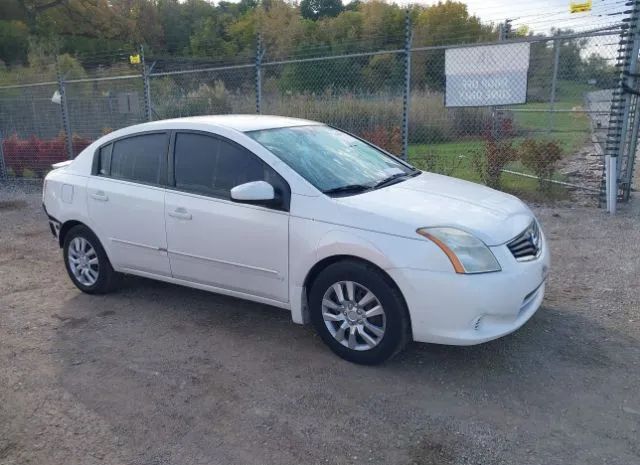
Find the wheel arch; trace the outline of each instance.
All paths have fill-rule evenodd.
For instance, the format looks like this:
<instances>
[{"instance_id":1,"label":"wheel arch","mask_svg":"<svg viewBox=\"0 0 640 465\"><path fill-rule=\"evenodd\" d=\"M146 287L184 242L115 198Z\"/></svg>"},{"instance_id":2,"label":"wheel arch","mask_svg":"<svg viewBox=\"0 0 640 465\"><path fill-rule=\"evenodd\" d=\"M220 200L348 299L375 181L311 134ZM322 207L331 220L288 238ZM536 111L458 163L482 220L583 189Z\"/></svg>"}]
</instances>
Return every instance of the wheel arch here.
<instances>
[{"instance_id":1,"label":"wheel arch","mask_svg":"<svg viewBox=\"0 0 640 465\"><path fill-rule=\"evenodd\" d=\"M80 225L85 227L91 231L95 236L95 232L86 224L80 221L76 220L68 220L61 225L58 236L58 242L61 249L64 245L64 241L67 233L74 227Z\"/></svg>"},{"instance_id":2,"label":"wheel arch","mask_svg":"<svg viewBox=\"0 0 640 465\"><path fill-rule=\"evenodd\" d=\"M308 299L309 290L320 273L329 266L340 261L352 261L359 262L367 266L372 268L381 274L387 283L397 291L403 302L410 329L411 331L411 319L406 300L400 288L393 278L381 267L372 261L354 255L344 254L338 254L325 257L320 260L311 267L306 276L303 283L303 304L302 309L303 317L303 321L307 322L310 321L310 311Z\"/></svg>"}]
</instances>

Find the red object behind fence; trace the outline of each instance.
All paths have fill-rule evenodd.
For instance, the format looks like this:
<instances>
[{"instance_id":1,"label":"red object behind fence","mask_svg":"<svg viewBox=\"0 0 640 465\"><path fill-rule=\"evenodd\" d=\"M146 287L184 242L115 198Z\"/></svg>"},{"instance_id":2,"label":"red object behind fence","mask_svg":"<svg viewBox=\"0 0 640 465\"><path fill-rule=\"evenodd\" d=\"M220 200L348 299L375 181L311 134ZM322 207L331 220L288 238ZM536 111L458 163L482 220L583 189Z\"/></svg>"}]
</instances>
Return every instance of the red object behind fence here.
<instances>
[{"instance_id":1,"label":"red object behind fence","mask_svg":"<svg viewBox=\"0 0 640 465\"><path fill-rule=\"evenodd\" d=\"M66 138L63 133L54 138L50 139L41 139L33 135L27 139L20 139L15 133L11 136L3 140L2 145L5 165L10 174L17 176L42 176L51 169L52 164L68 159L66 147ZM92 142L90 140L74 135L72 139L73 150L74 154L78 154Z\"/></svg>"}]
</instances>

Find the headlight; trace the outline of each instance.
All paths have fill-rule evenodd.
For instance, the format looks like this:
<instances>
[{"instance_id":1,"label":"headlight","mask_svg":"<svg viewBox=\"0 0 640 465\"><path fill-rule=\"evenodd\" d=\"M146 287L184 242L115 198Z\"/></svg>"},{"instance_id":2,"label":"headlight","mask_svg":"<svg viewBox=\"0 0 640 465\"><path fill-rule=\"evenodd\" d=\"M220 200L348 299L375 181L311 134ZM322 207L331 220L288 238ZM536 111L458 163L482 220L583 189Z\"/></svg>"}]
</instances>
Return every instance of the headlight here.
<instances>
[{"instance_id":1,"label":"headlight","mask_svg":"<svg viewBox=\"0 0 640 465\"><path fill-rule=\"evenodd\" d=\"M463 273L467 274L500 271L501 268L495 257L488 247L480 240L474 236L464 231L458 229L447 227L440 227L436 228L420 228L416 232L435 243L447 256L451 262L456 273Z\"/></svg>"}]
</instances>

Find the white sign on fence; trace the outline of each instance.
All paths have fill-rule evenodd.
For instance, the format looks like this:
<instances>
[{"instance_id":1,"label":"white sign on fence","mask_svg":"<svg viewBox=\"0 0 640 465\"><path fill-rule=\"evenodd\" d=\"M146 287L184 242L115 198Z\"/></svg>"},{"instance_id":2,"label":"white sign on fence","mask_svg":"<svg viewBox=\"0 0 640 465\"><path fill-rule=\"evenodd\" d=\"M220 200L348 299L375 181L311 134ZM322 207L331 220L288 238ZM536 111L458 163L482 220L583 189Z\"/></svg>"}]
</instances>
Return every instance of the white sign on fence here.
<instances>
[{"instance_id":1,"label":"white sign on fence","mask_svg":"<svg viewBox=\"0 0 640 465\"><path fill-rule=\"evenodd\" d=\"M530 42L466 47L447 49L445 53L445 72L446 80L445 103L446 107L485 106L515 104L526 103L527 78L530 56Z\"/></svg>"}]
</instances>

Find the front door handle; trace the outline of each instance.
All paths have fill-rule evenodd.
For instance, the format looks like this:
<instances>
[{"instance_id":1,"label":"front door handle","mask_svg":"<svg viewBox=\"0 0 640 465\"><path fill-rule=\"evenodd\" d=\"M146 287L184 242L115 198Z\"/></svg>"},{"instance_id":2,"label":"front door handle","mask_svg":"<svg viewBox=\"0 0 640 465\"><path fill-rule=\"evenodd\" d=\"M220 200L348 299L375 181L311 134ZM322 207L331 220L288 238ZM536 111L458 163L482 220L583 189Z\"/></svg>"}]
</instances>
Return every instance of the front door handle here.
<instances>
[{"instance_id":1,"label":"front door handle","mask_svg":"<svg viewBox=\"0 0 640 465\"><path fill-rule=\"evenodd\" d=\"M91 194L91 197L96 200L101 201L108 201L108 196L102 191L96 191L96 192Z\"/></svg>"},{"instance_id":2,"label":"front door handle","mask_svg":"<svg viewBox=\"0 0 640 465\"><path fill-rule=\"evenodd\" d=\"M174 218L186 220L191 220L192 216L186 209L182 207L178 207L173 211L168 212L168 215Z\"/></svg>"}]
</instances>

